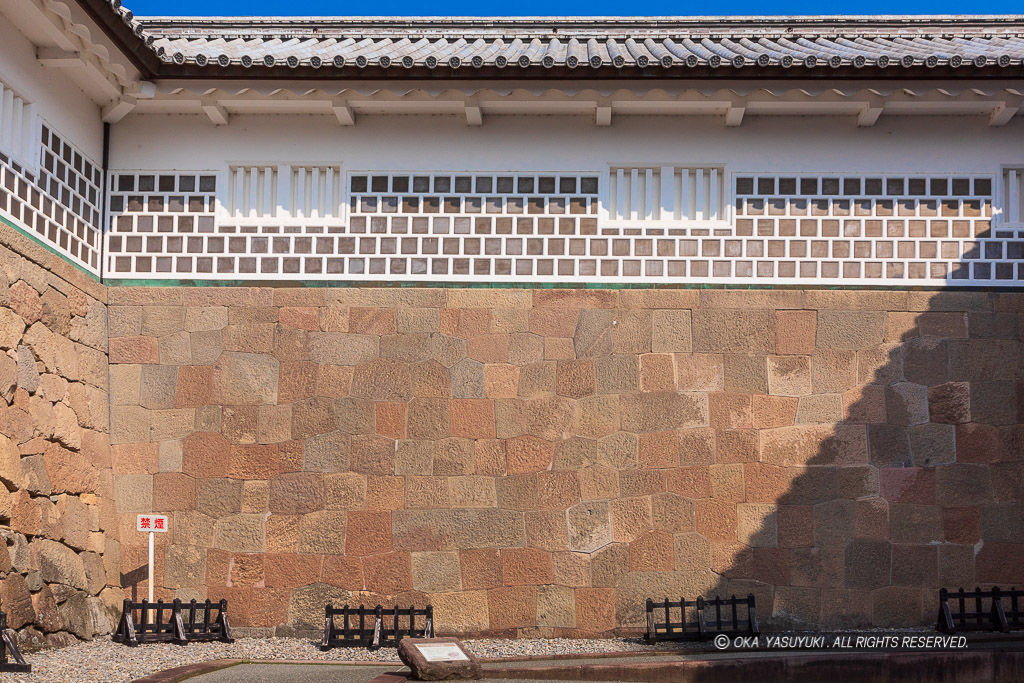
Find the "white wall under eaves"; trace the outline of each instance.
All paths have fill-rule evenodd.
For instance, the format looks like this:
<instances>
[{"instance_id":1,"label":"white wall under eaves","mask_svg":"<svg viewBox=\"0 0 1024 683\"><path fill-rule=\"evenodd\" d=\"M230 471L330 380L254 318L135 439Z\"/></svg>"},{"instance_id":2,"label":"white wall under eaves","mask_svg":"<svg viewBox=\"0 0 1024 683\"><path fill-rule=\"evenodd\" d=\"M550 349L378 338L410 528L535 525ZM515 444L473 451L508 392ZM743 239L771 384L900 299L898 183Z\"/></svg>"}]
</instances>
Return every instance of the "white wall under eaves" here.
<instances>
[{"instance_id":1,"label":"white wall under eaves","mask_svg":"<svg viewBox=\"0 0 1024 683\"><path fill-rule=\"evenodd\" d=\"M0 79L20 95L36 105L39 115L53 126L54 130L80 149L98 163L102 161L102 145L103 133L100 109L77 85L64 75L60 69L42 67L36 59L36 47L9 22L0 15Z\"/></svg>"},{"instance_id":2,"label":"white wall under eaves","mask_svg":"<svg viewBox=\"0 0 1024 683\"><path fill-rule=\"evenodd\" d=\"M611 127L595 127L592 117L554 116L485 116L483 126L467 126L462 117L418 115L398 116L360 116L356 126L340 127L332 115L235 115L227 126L214 127L207 118L194 115L132 115L116 126L112 136L111 169L225 170L229 164L340 164L345 172L359 170L602 171L610 164L727 164L729 172L932 173L996 173L1002 165L1024 165L1024 116L1015 118L1005 127L989 127L983 116L882 116L874 127L857 128L853 117L748 116L739 127L725 127L721 116L615 116Z\"/></svg>"}]
</instances>

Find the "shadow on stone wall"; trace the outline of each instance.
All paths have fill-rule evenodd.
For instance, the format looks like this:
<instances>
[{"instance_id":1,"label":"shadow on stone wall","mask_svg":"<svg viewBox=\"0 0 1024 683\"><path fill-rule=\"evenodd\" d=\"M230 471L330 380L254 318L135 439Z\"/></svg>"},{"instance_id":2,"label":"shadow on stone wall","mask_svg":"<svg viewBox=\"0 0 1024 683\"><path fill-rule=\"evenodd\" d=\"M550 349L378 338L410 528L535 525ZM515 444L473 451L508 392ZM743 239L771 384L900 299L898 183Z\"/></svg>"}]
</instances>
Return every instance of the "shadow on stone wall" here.
<instances>
[{"instance_id":1,"label":"shadow on stone wall","mask_svg":"<svg viewBox=\"0 0 1024 683\"><path fill-rule=\"evenodd\" d=\"M938 588L1024 585L1024 506L1021 501L1024 484L1024 390L1021 360L1021 310L1024 294L954 290L936 294L877 292L879 302L907 296L908 310L818 310L777 324L778 352L810 353L806 369L799 355L769 357L772 394L796 393L806 370L812 392L799 398L754 395L751 411L756 422L759 409L790 423L795 411L797 426L761 431L760 461L713 466L712 480L742 481L742 490L736 489L736 521L737 539L710 541L711 566L719 576L711 592L756 596L760 622L769 629L927 626L935 621ZM884 332L877 344L869 338L884 316ZM827 416L841 410L843 421L830 425ZM708 512L728 518L728 505ZM741 410L727 413L733 421L746 419ZM860 306L870 301L871 293L861 293Z\"/></svg>"}]
</instances>

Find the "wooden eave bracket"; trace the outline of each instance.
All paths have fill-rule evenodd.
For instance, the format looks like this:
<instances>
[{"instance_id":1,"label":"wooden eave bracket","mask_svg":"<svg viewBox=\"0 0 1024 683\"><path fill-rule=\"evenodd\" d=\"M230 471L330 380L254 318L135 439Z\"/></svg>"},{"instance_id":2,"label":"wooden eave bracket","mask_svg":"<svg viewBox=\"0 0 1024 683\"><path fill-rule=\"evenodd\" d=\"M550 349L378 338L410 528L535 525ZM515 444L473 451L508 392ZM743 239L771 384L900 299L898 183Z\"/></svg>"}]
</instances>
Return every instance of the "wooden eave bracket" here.
<instances>
[{"instance_id":1,"label":"wooden eave bracket","mask_svg":"<svg viewBox=\"0 0 1024 683\"><path fill-rule=\"evenodd\" d=\"M857 127L869 127L874 126L884 109L884 100L880 97L872 97L864 103L857 115Z\"/></svg>"},{"instance_id":2,"label":"wooden eave bracket","mask_svg":"<svg viewBox=\"0 0 1024 683\"><path fill-rule=\"evenodd\" d=\"M1010 121L1020 110L1024 102L1024 98L1011 98L997 104L997 105L990 115L988 125L994 127L999 127L1007 125Z\"/></svg>"},{"instance_id":3,"label":"wooden eave bracket","mask_svg":"<svg viewBox=\"0 0 1024 683\"><path fill-rule=\"evenodd\" d=\"M340 125L345 126L354 126L356 122L356 116L354 111L347 100L343 99L336 99L331 104L332 110Z\"/></svg>"},{"instance_id":4,"label":"wooden eave bracket","mask_svg":"<svg viewBox=\"0 0 1024 683\"><path fill-rule=\"evenodd\" d=\"M215 126L227 125L230 120L230 115L224 107L214 98L203 98L200 105L202 110Z\"/></svg>"},{"instance_id":5,"label":"wooden eave bracket","mask_svg":"<svg viewBox=\"0 0 1024 683\"><path fill-rule=\"evenodd\" d=\"M102 108L101 116L104 122L112 124L117 123L134 110L140 99L149 99L155 96L156 92L155 84L145 81L133 83L132 88Z\"/></svg>"},{"instance_id":6,"label":"wooden eave bracket","mask_svg":"<svg viewBox=\"0 0 1024 683\"><path fill-rule=\"evenodd\" d=\"M36 51L36 59L41 66L48 68L64 68L85 66L85 61L79 51L65 50L58 47L39 47Z\"/></svg>"},{"instance_id":7,"label":"wooden eave bracket","mask_svg":"<svg viewBox=\"0 0 1024 683\"><path fill-rule=\"evenodd\" d=\"M741 125L746 111L746 102L742 99L737 97L731 99L725 114L725 125L728 127L737 127Z\"/></svg>"},{"instance_id":8,"label":"wooden eave bracket","mask_svg":"<svg viewBox=\"0 0 1024 683\"><path fill-rule=\"evenodd\" d=\"M478 100L475 98L468 98L465 102L465 114L467 125L472 126L482 126L483 122L483 116L481 107Z\"/></svg>"}]
</instances>

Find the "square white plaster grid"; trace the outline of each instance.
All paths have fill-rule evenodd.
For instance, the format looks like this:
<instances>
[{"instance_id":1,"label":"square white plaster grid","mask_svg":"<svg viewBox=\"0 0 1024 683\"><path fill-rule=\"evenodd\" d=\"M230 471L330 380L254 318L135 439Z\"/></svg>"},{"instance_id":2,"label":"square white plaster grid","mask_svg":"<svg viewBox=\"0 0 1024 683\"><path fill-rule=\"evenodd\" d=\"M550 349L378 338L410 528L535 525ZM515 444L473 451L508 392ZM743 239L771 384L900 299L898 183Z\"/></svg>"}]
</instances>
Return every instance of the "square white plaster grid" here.
<instances>
[{"instance_id":1,"label":"square white plaster grid","mask_svg":"<svg viewBox=\"0 0 1024 683\"><path fill-rule=\"evenodd\" d=\"M880 280L895 283L1018 285L1024 279L1022 245L1011 241L1015 236L993 224L997 177L990 175L928 174L777 174L736 173L736 232L742 239L742 255L755 264L755 277L795 282L873 283Z\"/></svg>"},{"instance_id":2,"label":"square white plaster grid","mask_svg":"<svg viewBox=\"0 0 1024 683\"><path fill-rule=\"evenodd\" d=\"M215 219L217 178L213 171L119 171L110 173L108 188L109 223L106 238L105 277L190 277L200 274L207 276L216 272L216 257L226 250L225 238L218 233Z\"/></svg>"},{"instance_id":3,"label":"square white plaster grid","mask_svg":"<svg viewBox=\"0 0 1024 683\"><path fill-rule=\"evenodd\" d=\"M160 252L164 266L151 273L155 277L179 277L191 272L213 277L373 280L789 283L826 284L1017 284L1024 276L1018 234L991 227L1000 199L995 175L919 174L728 174L724 166L610 166L606 173L350 171L340 190L341 167L271 166L234 167L219 176L217 188L228 188L212 212L216 237L207 238L208 251L192 256ZM682 186L697 187L696 177L717 181L704 193L705 213L684 209ZM114 270L113 277L134 275L130 261ZM621 182L628 169L630 185L627 204Z\"/></svg>"},{"instance_id":4,"label":"square white plaster grid","mask_svg":"<svg viewBox=\"0 0 1024 683\"><path fill-rule=\"evenodd\" d=\"M39 164L33 171L0 151L0 214L27 232L90 272L99 275L100 267L102 213L100 206L102 175L101 167L39 117L36 138Z\"/></svg>"}]
</instances>

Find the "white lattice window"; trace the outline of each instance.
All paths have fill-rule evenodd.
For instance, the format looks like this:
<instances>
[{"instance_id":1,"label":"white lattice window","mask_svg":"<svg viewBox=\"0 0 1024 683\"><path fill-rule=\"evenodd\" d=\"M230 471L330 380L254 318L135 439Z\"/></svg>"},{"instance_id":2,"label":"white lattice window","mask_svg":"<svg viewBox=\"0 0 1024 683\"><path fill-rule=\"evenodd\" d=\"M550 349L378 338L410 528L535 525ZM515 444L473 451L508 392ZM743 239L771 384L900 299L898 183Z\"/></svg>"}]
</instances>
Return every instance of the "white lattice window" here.
<instances>
[{"instance_id":1,"label":"white lattice window","mask_svg":"<svg viewBox=\"0 0 1024 683\"><path fill-rule=\"evenodd\" d=\"M340 166L281 165L277 166L235 166L230 169L221 205L228 221L247 222L269 220L276 222L292 219L300 221L340 221L343 217L344 198Z\"/></svg>"},{"instance_id":2,"label":"white lattice window","mask_svg":"<svg viewBox=\"0 0 1024 683\"><path fill-rule=\"evenodd\" d=\"M622 223L701 224L725 223L727 201L724 166L612 166L609 175L607 202L609 221Z\"/></svg>"},{"instance_id":3,"label":"white lattice window","mask_svg":"<svg viewBox=\"0 0 1024 683\"><path fill-rule=\"evenodd\" d=\"M36 107L0 80L0 152L26 168L32 174L38 172L40 144L40 127Z\"/></svg>"},{"instance_id":4,"label":"white lattice window","mask_svg":"<svg viewBox=\"0 0 1024 683\"><path fill-rule=\"evenodd\" d=\"M1002 176L1002 190L1003 212L1002 223L1007 227L1024 228L1024 166L1010 168L1004 168Z\"/></svg>"}]
</instances>

